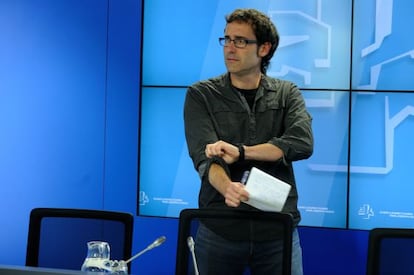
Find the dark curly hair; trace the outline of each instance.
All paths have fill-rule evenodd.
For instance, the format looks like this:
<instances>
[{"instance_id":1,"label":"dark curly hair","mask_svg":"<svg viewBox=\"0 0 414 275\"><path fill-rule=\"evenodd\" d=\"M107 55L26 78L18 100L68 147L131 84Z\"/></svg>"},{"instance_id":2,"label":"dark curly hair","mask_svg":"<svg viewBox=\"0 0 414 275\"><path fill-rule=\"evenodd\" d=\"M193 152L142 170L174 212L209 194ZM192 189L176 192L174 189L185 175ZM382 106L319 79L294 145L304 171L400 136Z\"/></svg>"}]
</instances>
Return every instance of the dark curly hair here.
<instances>
[{"instance_id":1,"label":"dark curly hair","mask_svg":"<svg viewBox=\"0 0 414 275\"><path fill-rule=\"evenodd\" d=\"M267 42L271 43L272 46L268 54L262 58L261 65L261 72L265 74L269 66L271 58L272 58L278 46L279 42L279 35L277 30L275 26L268 16L257 10L253 9L235 9L231 14L227 15L225 19L227 24L233 22L243 22L251 25L256 37L259 46Z\"/></svg>"}]
</instances>

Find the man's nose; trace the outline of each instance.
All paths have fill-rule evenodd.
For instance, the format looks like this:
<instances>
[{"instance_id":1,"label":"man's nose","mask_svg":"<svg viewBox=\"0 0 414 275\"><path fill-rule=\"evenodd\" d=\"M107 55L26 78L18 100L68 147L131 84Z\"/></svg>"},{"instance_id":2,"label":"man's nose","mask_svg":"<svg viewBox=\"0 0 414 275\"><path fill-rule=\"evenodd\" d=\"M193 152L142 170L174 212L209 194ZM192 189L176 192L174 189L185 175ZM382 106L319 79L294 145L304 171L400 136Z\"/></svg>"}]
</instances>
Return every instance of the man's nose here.
<instances>
[{"instance_id":1,"label":"man's nose","mask_svg":"<svg viewBox=\"0 0 414 275\"><path fill-rule=\"evenodd\" d=\"M237 49L235 45L233 40L232 40L223 48L229 52L233 52Z\"/></svg>"}]
</instances>

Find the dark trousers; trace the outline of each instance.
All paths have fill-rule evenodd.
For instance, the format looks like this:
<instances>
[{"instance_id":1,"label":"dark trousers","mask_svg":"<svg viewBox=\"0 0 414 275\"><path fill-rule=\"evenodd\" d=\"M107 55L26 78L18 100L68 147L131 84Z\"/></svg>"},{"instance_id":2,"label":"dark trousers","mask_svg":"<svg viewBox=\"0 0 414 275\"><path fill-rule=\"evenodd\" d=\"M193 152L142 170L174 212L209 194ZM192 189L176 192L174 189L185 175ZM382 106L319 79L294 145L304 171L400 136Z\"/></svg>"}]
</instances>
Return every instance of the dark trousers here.
<instances>
[{"instance_id":1,"label":"dark trousers","mask_svg":"<svg viewBox=\"0 0 414 275\"><path fill-rule=\"evenodd\" d=\"M195 243L195 253L200 275L221 275L233 275L249 274L260 275L281 274L282 264L282 241L265 241L261 242L239 241L230 241L214 233L202 224L200 224ZM297 230L296 228L293 233L292 256L292 275L303 275L302 260L302 253Z\"/></svg>"}]
</instances>

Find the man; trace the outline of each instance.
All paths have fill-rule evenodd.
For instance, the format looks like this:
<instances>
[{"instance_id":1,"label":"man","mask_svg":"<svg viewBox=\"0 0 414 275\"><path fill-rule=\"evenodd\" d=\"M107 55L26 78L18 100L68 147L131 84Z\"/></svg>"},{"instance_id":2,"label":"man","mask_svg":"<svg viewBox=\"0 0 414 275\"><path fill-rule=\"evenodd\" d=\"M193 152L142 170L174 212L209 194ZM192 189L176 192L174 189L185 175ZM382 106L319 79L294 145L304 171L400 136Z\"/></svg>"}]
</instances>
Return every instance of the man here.
<instances>
[{"instance_id":1,"label":"man","mask_svg":"<svg viewBox=\"0 0 414 275\"><path fill-rule=\"evenodd\" d=\"M218 77L196 83L188 88L184 109L185 131L188 148L195 167L202 180L199 197L199 208L230 208L258 210L244 203L249 199L249 195L240 181L244 171L256 167L290 184L292 188L282 211L292 214L295 225L301 220L297 205L298 195L293 171L292 162L310 157L313 151L313 137L311 125L311 117L307 111L300 91L293 83L266 76L266 71L279 42L279 37L276 28L267 16L255 9L238 9L226 17L225 37L218 39L224 50L224 58L228 72ZM200 274L242 274L245 267L249 267L252 274L275 274L280 268L280 242L271 239L275 232L259 225L251 226L226 220L222 225L216 223L200 225L196 240L196 254L199 266ZM296 227L293 233L292 274L302 274L302 259L298 233Z\"/></svg>"}]
</instances>

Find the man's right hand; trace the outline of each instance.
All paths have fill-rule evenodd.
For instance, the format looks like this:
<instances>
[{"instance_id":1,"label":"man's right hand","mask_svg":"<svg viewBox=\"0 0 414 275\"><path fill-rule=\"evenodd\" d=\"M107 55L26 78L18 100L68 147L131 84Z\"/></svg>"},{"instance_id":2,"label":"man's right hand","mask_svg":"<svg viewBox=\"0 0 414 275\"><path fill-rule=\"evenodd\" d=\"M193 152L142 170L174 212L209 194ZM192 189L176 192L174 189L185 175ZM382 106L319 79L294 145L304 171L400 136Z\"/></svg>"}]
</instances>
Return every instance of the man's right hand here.
<instances>
[{"instance_id":1,"label":"man's right hand","mask_svg":"<svg viewBox=\"0 0 414 275\"><path fill-rule=\"evenodd\" d=\"M249 193L245 190L245 185L239 182L231 182L229 183L228 183L224 193L225 201L226 205L230 207L238 207L242 201L243 202L248 201L249 197Z\"/></svg>"}]
</instances>

